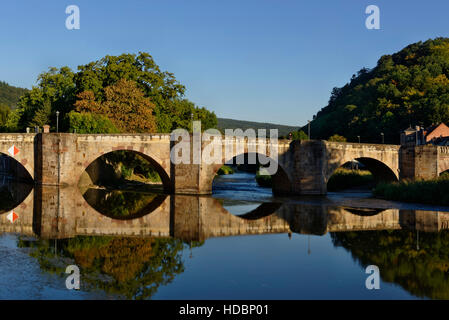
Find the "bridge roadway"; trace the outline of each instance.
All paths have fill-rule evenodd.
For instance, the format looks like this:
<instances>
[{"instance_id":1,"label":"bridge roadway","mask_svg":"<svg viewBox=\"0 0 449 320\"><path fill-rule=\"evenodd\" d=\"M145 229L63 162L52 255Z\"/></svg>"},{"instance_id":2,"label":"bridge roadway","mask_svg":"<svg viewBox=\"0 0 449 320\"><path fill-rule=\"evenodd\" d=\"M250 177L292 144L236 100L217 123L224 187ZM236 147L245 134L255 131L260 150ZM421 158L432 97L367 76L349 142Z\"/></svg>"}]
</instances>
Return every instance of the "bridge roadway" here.
<instances>
[{"instance_id":1,"label":"bridge roadway","mask_svg":"<svg viewBox=\"0 0 449 320\"><path fill-rule=\"evenodd\" d=\"M226 210L217 199L207 196L177 195L163 195L157 197L138 214L131 217L118 219L98 212L89 205L76 187L62 188L46 186L34 188L20 205L13 210L19 217L13 224L7 218L8 212L0 213L0 232L16 233L50 239L69 238L80 235L87 236L112 235L117 236L174 237L188 241L203 240L214 237L283 233L292 233L322 235L331 232L407 229L431 232L449 228L449 212L414 211L393 209L368 211L358 208L306 204L278 203L265 203L248 213L237 216Z\"/></svg>"},{"instance_id":2,"label":"bridge roadway","mask_svg":"<svg viewBox=\"0 0 449 320\"><path fill-rule=\"evenodd\" d=\"M224 164L234 160L240 155L256 153L268 157L278 170L273 176L273 190L275 194L292 194L296 195L311 194L324 195L327 191L327 181L335 170L348 161L357 160L364 164L380 180L394 180L438 177L442 172L449 169L449 147L423 146L404 148L396 145L345 143L318 140L300 141L259 139L255 140L244 139L242 146L235 137L205 140L201 144L201 153L211 155L216 161L211 164L204 162L194 165L194 143L190 147L190 164L173 164L170 158L170 150L178 144L167 134L139 134L91 135L44 133L42 134L0 134L0 153L14 158L18 162L17 176L31 176L36 185L53 186L76 186L88 167L101 156L114 151L125 150L138 153L151 162L161 176L166 193L175 194L210 194L212 190L212 182L218 169Z\"/></svg>"}]
</instances>

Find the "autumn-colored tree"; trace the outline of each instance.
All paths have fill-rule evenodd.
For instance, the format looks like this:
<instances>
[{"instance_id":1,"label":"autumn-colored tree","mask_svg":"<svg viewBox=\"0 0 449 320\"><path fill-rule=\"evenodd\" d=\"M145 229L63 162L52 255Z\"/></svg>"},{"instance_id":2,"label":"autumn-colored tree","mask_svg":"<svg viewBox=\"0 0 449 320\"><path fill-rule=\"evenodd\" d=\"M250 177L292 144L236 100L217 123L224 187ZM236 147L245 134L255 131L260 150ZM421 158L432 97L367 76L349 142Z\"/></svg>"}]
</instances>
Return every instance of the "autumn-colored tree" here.
<instances>
[{"instance_id":1,"label":"autumn-colored tree","mask_svg":"<svg viewBox=\"0 0 449 320\"><path fill-rule=\"evenodd\" d=\"M109 86L104 89L105 95L105 100L101 102L95 100L93 92L89 91L85 91L77 95L78 100L75 103L76 112L89 112L103 115L110 119L115 126L122 132L130 132L145 133L157 131L155 117L153 116L154 104L144 94L134 81L122 79L114 84Z\"/></svg>"},{"instance_id":2,"label":"autumn-colored tree","mask_svg":"<svg viewBox=\"0 0 449 320\"><path fill-rule=\"evenodd\" d=\"M30 248L30 255L38 260L39 264L43 271L53 273L65 275L65 267L61 268L61 261L67 261L67 259L74 259L74 263L80 267L83 276L82 291L101 290L111 294L117 294L128 299L147 299L152 297L157 291L159 287L164 286L172 282L178 274L184 273L183 250L187 247L180 239L135 237L130 238L101 236L95 237L79 237L58 240L58 251L56 255L51 241L45 240L32 241L20 239L18 246L22 248ZM190 247L199 246L203 243L191 242Z\"/></svg>"},{"instance_id":3,"label":"autumn-colored tree","mask_svg":"<svg viewBox=\"0 0 449 320\"><path fill-rule=\"evenodd\" d=\"M77 100L75 103L75 110L79 112L98 112L102 113L101 107L101 103L97 102L94 93L91 91L83 91L77 95Z\"/></svg>"}]
</instances>

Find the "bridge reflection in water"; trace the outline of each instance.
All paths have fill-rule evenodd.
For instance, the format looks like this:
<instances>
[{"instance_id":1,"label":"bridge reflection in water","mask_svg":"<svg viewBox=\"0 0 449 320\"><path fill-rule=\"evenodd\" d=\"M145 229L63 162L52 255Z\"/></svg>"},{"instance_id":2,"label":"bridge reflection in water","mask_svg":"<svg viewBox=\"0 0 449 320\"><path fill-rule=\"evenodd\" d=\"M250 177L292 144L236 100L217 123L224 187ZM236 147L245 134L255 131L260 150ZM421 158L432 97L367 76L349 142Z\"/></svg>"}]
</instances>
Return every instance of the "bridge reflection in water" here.
<instances>
[{"instance_id":1,"label":"bridge reflection in water","mask_svg":"<svg viewBox=\"0 0 449 320\"><path fill-rule=\"evenodd\" d=\"M161 286L165 286L187 269L183 255L186 250L202 246L204 240L215 237L264 234L289 233L318 235L331 234L327 237L332 243L331 251L320 248L318 261L314 256L304 264L307 255L297 255L297 246L305 237L297 237L282 243L286 251L280 250L280 246L266 247L275 237L225 239L230 249L220 241L210 241L208 249L198 250L209 257L209 279L221 278L216 272L222 272L223 259L213 260L218 256L211 247L223 254L231 271L238 264L239 273L231 276L237 278L242 269L250 269L256 263L264 264L269 273L262 274L263 280L295 282L290 289L262 289L256 275L254 292L264 291L268 297L279 298L282 292L289 298L310 293L299 290L311 278L317 281L317 288L334 288L322 274L321 263L332 262L343 253L335 253L334 247L344 247L363 268L373 263L380 268L382 281L398 284L414 296L449 299L449 280L447 276L449 256L449 231L442 231L449 228L449 212L440 212L346 207L321 204L293 203L294 199L277 202L260 203L254 210L238 215L230 213L222 204L228 201L209 197L142 194L133 198L133 193L90 189L80 192L78 188L34 187L21 184L8 183L8 190L1 189L0 206L4 207L0 214L0 232L17 233L26 237L17 237L17 247L25 248L39 264L40 269L50 273L57 272L64 276L67 264L78 264L83 272L82 290L87 291L100 289L107 293L131 299L152 298ZM364 287L358 292L359 271L346 259L338 259L338 269L357 270L344 289L338 281L338 298L346 296L352 297L366 294ZM205 290L202 297L214 297L214 285L210 290L201 285L206 270L189 264L188 277L199 278L197 291ZM255 246L270 256L245 252L245 257L236 255L235 243L239 243L247 249L256 240ZM8 275L7 284L23 279L22 261L12 262L21 276ZM7 218L10 208L19 216L13 224ZM271 258L271 254L282 260L287 253L290 267ZM182 282L172 288L184 290ZM187 281L189 295L192 292L191 282ZM383 286L381 292L388 297L388 290ZM223 277L221 284L226 287L227 277ZM328 274L341 275L328 268ZM289 274L292 265L296 274ZM18 290L14 285L10 285L11 291ZM12 202L21 203L12 208ZM30 297L25 293L20 298Z\"/></svg>"},{"instance_id":2,"label":"bridge reflection in water","mask_svg":"<svg viewBox=\"0 0 449 320\"><path fill-rule=\"evenodd\" d=\"M298 203L262 203L255 210L239 216L232 214L222 206L222 201L209 196L155 195L141 206L142 209L127 216L116 216L100 213L87 202L85 197L89 200L89 191L82 195L78 188L44 187L35 187L24 199L13 211L19 216L13 224L7 218L9 210L0 214L0 232L8 232L48 239L72 238L76 236L129 236L175 238L187 241L202 241L212 237L220 237L257 234L290 233L321 235L331 232L364 231L373 230L397 230L401 229L434 232L449 228L449 212L389 209L369 209ZM18 187L23 189L15 190L16 200L20 198L18 194L27 192L26 188Z\"/></svg>"}]
</instances>

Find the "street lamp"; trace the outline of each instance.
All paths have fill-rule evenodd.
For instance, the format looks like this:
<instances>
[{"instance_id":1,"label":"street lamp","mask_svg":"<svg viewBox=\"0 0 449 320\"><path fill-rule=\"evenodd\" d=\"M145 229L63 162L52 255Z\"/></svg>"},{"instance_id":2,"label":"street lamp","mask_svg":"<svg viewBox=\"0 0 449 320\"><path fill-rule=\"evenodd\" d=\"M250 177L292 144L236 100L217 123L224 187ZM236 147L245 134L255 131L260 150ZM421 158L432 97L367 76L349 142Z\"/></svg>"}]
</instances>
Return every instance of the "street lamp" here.
<instances>
[{"instance_id":1,"label":"street lamp","mask_svg":"<svg viewBox=\"0 0 449 320\"><path fill-rule=\"evenodd\" d=\"M382 140L382 144L384 144L384 133L381 133Z\"/></svg>"},{"instance_id":2,"label":"street lamp","mask_svg":"<svg viewBox=\"0 0 449 320\"><path fill-rule=\"evenodd\" d=\"M58 134L59 130L59 116L60 112L58 111L56 111L57 122L56 123L56 131Z\"/></svg>"},{"instance_id":3,"label":"street lamp","mask_svg":"<svg viewBox=\"0 0 449 320\"><path fill-rule=\"evenodd\" d=\"M358 137L358 143L362 142L360 140L360 136L356 136Z\"/></svg>"}]
</instances>

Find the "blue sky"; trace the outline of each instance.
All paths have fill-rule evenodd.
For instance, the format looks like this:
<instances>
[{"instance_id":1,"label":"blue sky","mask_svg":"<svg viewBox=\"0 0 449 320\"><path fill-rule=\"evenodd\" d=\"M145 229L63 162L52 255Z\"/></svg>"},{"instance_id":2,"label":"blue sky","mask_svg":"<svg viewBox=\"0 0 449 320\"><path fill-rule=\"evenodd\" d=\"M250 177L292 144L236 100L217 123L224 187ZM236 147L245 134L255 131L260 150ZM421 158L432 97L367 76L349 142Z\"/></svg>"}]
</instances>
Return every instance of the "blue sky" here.
<instances>
[{"instance_id":1,"label":"blue sky","mask_svg":"<svg viewBox=\"0 0 449 320\"><path fill-rule=\"evenodd\" d=\"M22 0L18 1L1 1L0 6L0 79L14 85L29 88L36 83L37 75L52 66L60 67L66 65L73 68L105 56L142 51L149 52L162 69L174 73L177 79L187 87L186 97L198 105L207 107L221 117L295 125L302 125L327 103L332 88L346 84L351 76L363 67L373 67L382 54L394 53L411 43L441 36L449 36L449 0L410 1L356 0L296 0L239 0L217 1L213 0L107 1L100 0L42 1ZM81 9L81 30L66 30L66 7L73 4ZM380 8L380 30L368 30L365 26L365 7L373 4Z\"/></svg>"}]
</instances>

